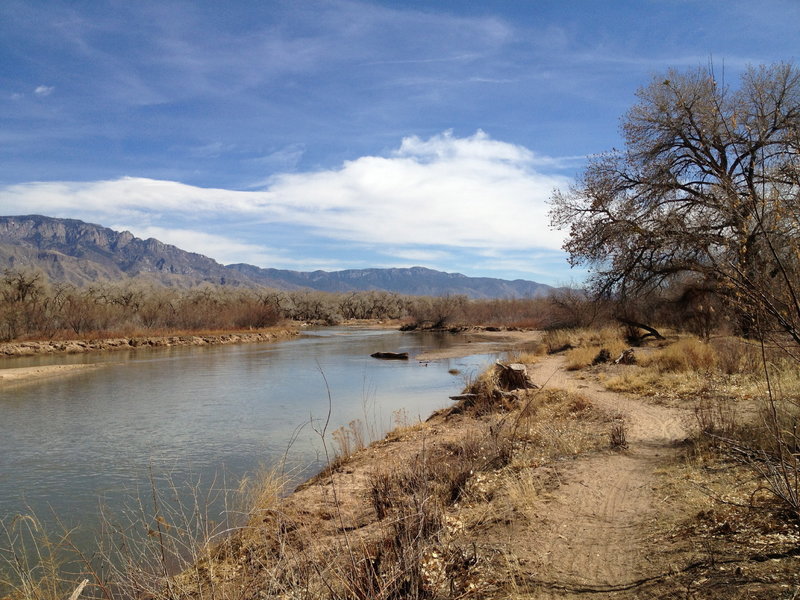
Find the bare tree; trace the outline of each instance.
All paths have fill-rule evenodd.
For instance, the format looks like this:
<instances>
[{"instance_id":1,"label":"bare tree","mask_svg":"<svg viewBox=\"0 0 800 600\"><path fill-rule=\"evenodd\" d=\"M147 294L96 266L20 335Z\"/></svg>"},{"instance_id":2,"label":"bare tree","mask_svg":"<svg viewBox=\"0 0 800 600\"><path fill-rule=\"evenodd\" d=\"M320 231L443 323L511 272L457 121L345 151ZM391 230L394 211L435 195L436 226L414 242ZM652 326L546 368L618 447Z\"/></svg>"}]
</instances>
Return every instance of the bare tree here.
<instances>
[{"instance_id":1,"label":"bare tree","mask_svg":"<svg viewBox=\"0 0 800 600\"><path fill-rule=\"evenodd\" d=\"M671 71L638 91L638 101L623 118L624 148L592 158L578 182L569 191L557 191L552 198L551 220L556 227L569 227L570 235L564 246L573 264L586 264L592 269L594 290L599 293L620 297L647 295L678 279L693 280L735 301L744 320L777 328L800 345L800 303L798 297L800 214L800 70L790 63L748 68L735 90L716 78L713 66L685 72Z\"/></svg>"}]
</instances>

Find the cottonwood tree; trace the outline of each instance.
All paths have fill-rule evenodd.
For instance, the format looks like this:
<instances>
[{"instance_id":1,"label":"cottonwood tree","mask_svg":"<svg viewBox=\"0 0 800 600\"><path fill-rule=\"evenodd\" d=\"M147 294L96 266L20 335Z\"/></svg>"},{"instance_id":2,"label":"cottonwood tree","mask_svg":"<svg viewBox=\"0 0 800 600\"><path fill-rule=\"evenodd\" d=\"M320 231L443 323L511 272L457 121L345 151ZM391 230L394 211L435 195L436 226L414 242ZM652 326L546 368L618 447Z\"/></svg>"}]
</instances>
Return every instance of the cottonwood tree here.
<instances>
[{"instance_id":1,"label":"cottonwood tree","mask_svg":"<svg viewBox=\"0 0 800 600\"><path fill-rule=\"evenodd\" d=\"M679 72L673 69L637 92L638 101L622 119L624 148L593 157L575 185L566 191L557 191L552 198L551 220L555 227L570 229L565 248L573 265L589 265L595 292L616 297L641 297L678 283L711 288L733 301L744 321L779 329L800 345L800 303L798 297L800 214L800 70L791 62L748 68L735 89L720 79L711 67Z\"/></svg>"}]
</instances>

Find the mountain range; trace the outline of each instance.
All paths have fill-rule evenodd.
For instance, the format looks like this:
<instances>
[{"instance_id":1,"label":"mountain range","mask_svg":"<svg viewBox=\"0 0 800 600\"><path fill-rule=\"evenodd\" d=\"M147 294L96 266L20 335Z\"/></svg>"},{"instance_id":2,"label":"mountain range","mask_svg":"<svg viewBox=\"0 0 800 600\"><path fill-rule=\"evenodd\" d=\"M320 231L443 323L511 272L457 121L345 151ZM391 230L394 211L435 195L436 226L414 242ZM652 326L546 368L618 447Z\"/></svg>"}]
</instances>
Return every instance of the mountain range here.
<instances>
[{"instance_id":1,"label":"mountain range","mask_svg":"<svg viewBox=\"0 0 800 600\"><path fill-rule=\"evenodd\" d=\"M0 269L37 268L42 270L51 281L84 285L99 281L119 281L134 277L162 284L186 287L206 282L224 285L253 287L262 286L285 290L308 289L333 292L380 290L411 295L433 295L462 294L474 298L536 297L549 294L555 288L538 282L466 276L458 273L448 273L422 267L357 269L328 272L322 271L305 272L264 268L246 264L223 265L204 255L183 250L152 238L143 240L126 231L121 232L79 220L27 215L0 217Z\"/></svg>"}]
</instances>

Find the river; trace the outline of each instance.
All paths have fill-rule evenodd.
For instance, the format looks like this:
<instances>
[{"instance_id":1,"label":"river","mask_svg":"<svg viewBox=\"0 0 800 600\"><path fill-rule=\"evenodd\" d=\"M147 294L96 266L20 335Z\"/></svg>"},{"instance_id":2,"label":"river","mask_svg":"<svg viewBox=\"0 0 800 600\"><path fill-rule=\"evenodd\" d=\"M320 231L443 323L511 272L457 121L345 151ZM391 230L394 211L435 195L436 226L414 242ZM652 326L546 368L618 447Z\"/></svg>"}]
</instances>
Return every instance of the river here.
<instances>
[{"instance_id":1,"label":"river","mask_svg":"<svg viewBox=\"0 0 800 600\"><path fill-rule=\"evenodd\" d=\"M47 522L57 517L67 526L97 527L99 505L112 513L148 488L150 473L203 488L215 483L229 488L245 474L285 460L297 480L309 476L324 466L324 450L319 433L330 410L327 443L333 449L330 432L358 418L373 436L382 434L398 420L411 423L450 403L447 397L463 388L465 376L481 371L494 357L482 355L431 362L375 360L368 355L377 351L403 351L415 355L427 350L443 348L461 341L456 335L345 328L327 328L305 332L299 339L270 344L172 348L9 360L5 366L19 367L49 364L102 363L100 368L0 390L0 518L32 512Z\"/></svg>"}]
</instances>

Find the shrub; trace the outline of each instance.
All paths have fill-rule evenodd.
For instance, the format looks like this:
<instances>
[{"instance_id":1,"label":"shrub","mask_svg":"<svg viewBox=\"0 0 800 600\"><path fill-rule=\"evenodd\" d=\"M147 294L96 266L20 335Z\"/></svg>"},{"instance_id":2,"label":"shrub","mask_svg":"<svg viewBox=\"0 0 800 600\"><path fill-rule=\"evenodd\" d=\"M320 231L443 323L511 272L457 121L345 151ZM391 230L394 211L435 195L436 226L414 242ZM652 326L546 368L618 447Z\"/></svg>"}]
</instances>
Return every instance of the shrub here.
<instances>
[{"instance_id":1,"label":"shrub","mask_svg":"<svg viewBox=\"0 0 800 600\"><path fill-rule=\"evenodd\" d=\"M662 372L680 372L695 371L710 372L717 366L717 353L711 345L696 338L685 338L661 350L652 357L643 361L643 366L652 365Z\"/></svg>"}]
</instances>

